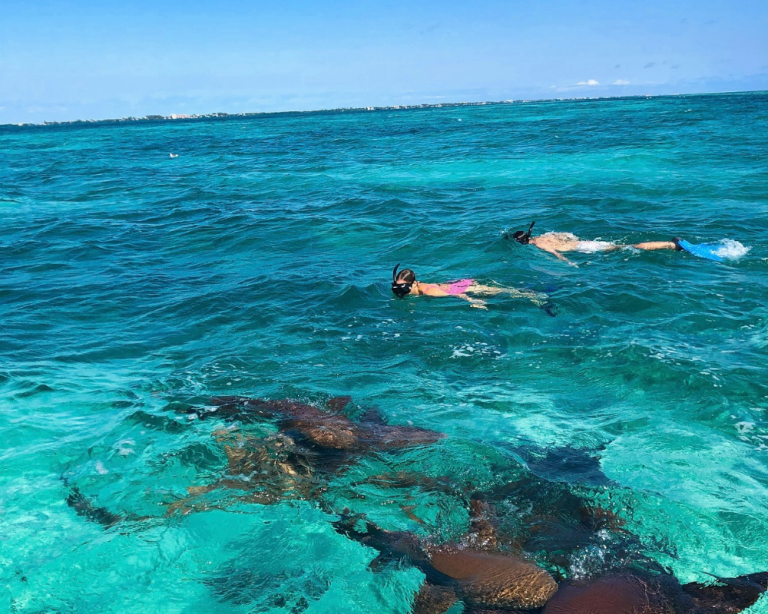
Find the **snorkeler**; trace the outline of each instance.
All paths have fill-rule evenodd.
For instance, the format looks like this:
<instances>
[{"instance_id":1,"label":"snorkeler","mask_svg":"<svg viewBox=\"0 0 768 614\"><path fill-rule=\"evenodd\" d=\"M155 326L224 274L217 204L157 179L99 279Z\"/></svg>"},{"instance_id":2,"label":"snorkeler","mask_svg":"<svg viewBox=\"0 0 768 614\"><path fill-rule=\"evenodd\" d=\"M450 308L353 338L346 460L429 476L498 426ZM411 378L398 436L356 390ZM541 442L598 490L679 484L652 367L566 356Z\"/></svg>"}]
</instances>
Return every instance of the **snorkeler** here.
<instances>
[{"instance_id":1,"label":"snorkeler","mask_svg":"<svg viewBox=\"0 0 768 614\"><path fill-rule=\"evenodd\" d=\"M535 220L530 225L527 231L516 231L510 236L515 240L524 245L532 245L555 256L559 259L573 266L578 266L563 256L561 252L574 252L587 253L608 252L627 247L649 251L662 250L675 250L680 251L684 249L680 244L681 240L676 238L672 241L645 242L636 244L630 246L603 241L583 241L571 233L563 232L550 232L534 238L530 237L535 224ZM505 232L504 238L510 238Z\"/></svg>"},{"instance_id":2,"label":"snorkeler","mask_svg":"<svg viewBox=\"0 0 768 614\"><path fill-rule=\"evenodd\" d=\"M539 307L545 310L548 315L555 316L557 312L556 306L548 300L547 295L531 291L485 285L476 283L474 279L464 279L442 284L432 284L418 281L412 269L403 269L398 273L399 263L393 268L393 279L391 288L396 297L415 296L446 297L453 296L468 301L473 308L487 309L486 302L471 295L495 296L501 294L505 294L514 298L526 298Z\"/></svg>"}]
</instances>

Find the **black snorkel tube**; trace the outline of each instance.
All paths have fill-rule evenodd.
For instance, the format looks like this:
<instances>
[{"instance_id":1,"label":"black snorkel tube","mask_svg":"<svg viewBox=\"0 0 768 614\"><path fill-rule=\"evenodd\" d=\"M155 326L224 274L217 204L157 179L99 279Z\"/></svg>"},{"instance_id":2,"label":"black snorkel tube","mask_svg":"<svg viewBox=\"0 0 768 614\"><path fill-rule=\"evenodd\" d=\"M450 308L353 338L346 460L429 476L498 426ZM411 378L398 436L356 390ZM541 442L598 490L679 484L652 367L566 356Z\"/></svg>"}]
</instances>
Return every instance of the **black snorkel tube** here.
<instances>
[{"instance_id":1,"label":"black snorkel tube","mask_svg":"<svg viewBox=\"0 0 768 614\"><path fill-rule=\"evenodd\" d=\"M536 222L532 221L527 231L525 232L521 231L517 231L512 234L512 238L524 245L528 245L532 234L532 230ZM504 238L509 238L506 234Z\"/></svg>"},{"instance_id":2,"label":"black snorkel tube","mask_svg":"<svg viewBox=\"0 0 768 614\"><path fill-rule=\"evenodd\" d=\"M391 288L393 292L397 297L402 298L409 294L412 287L412 283L404 282L397 282L397 271L401 263L398 263L394 268L392 273L393 277Z\"/></svg>"},{"instance_id":3,"label":"black snorkel tube","mask_svg":"<svg viewBox=\"0 0 768 614\"><path fill-rule=\"evenodd\" d=\"M525 235L525 239L526 244L528 243L531 237L532 231L533 228L536 222L532 221Z\"/></svg>"}]
</instances>

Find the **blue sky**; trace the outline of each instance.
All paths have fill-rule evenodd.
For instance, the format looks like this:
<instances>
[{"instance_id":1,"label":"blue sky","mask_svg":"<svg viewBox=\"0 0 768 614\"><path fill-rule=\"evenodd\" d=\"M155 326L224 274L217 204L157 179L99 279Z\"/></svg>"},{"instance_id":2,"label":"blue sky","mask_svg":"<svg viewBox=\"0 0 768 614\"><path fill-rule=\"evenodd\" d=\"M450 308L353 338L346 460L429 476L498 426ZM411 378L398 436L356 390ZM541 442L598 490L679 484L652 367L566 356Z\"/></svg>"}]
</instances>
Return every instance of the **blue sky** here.
<instances>
[{"instance_id":1,"label":"blue sky","mask_svg":"<svg viewBox=\"0 0 768 614\"><path fill-rule=\"evenodd\" d=\"M706 92L768 89L768 3L764 0L607 2L603 0L499 1L349 1L343 0L262 2L258 0L211 3L172 0L125 3L84 0L4 0L0 21L0 123L34 122L153 114L297 110L360 106L536 98Z\"/></svg>"}]
</instances>

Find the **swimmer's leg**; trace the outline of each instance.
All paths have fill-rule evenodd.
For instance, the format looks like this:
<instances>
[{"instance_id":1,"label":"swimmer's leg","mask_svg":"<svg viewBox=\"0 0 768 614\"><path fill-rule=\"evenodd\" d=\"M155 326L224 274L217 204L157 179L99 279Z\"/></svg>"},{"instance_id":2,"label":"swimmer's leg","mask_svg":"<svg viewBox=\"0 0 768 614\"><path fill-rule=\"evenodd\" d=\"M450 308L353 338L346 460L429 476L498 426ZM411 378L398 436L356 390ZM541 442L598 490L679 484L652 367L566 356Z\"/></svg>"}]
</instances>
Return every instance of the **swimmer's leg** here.
<instances>
[{"instance_id":1,"label":"swimmer's leg","mask_svg":"<svg viewBox=\"0 0 768 614\"><path fill-rule=\"evenodd\" d=\"M648 251L665 250L679 250L675 242L671 241L657 241L655 242L645 242L633 245L634 248Z\"/></svg>"},{"instance_id":2,"label":"swimmer's leg","mask_svg":"<svg viewBox=\"0 0 768 614\"><path fill-rule=\"evenodd\" d=\"M502 293L506 290L500 287L492 286L481 284L473 283L467 290L467 292L492 296Z\"/></svg>"},{"instance_id":3,"label":"swimmer's leg","mask_svg":"<svg viewBox=\"0 0 768 614\"><path fill-rule=\"evenodd\" d=\"M546 303L550 298L544 293L538 293L533 291L499 287L477 284L473 284L468 290L468 292L492 296L501 294L505 294L513 298L521 298L528 299L536 305L540 307Z\"/></svg>"},{"instance_id":4,"label":"swimmer's leg","mask_svg":"<svg viewBox=\"0 0 768 614\"><path fill-rule=\"evenodd\" d=\"M513 298L523 298L529 300L535 305L546 312L549 315L553 317L557 315L558 310L556 305L550 300L548 295L543 293L538 293L533 291L499 287L480 284L474 284L467 289L469 293L489 296L495 296L501 294L505 294Z\"/></svg>"},{"instance_id":5,"label":"swimmer's leg","mask_svg":"<svg viewBox=\"0 0 768 614\"><path fill-rule=\"evenodd\" d=\"M538 307L545 311L549 316L553 317L557 316L559 310L558 305L551 301L548 301Z\"/></svg>"},{"instance_id":6,"label":"swimmer's leg","mask_svg":"<svg viewBox=\"0 0 768 614\"><path fill-rule=\"evenodd\" d=\"M506 294L513 298L525 298L531 300L537 305L546 301L548 298L547 294L533 292L533 291L510 288L499 287L480 284L474 284L467 289L467 293L480 294L490 296L495 296L501 294Z\"/></svg>"}]
</instances>

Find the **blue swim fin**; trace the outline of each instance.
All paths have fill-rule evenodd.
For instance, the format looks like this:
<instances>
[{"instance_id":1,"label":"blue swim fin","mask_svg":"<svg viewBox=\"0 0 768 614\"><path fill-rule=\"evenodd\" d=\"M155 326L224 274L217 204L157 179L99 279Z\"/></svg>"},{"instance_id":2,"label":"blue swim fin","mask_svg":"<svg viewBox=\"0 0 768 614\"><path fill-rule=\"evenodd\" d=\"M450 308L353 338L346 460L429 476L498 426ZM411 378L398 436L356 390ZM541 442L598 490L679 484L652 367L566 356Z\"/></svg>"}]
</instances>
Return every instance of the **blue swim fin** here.
<instances>
[{"instance_id":1,"label":"blue swim fin","mask_svg":"<svg viewBox=\"0 0 768 614\"><path fill-rule=\"evenodd\" d=\"M702 244L694 245L685 240L676 238L674 241L676 245L682 250L699 257L718 262L723 262L725 259L718 254L719 250L723 247L721 244Z\"/></svg>"}]
</instances>

